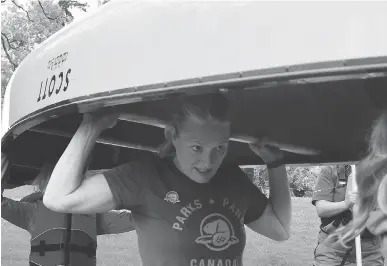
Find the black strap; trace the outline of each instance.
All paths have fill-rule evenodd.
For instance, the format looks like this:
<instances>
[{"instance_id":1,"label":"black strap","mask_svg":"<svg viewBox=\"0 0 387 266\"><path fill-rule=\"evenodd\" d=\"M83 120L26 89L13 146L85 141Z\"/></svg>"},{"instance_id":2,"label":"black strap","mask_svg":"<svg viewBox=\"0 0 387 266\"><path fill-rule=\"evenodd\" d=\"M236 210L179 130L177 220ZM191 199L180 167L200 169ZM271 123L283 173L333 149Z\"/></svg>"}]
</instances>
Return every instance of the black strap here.
<instances>
[{"instance_id":1,"label":"black strap","mask_svg":"<svg viewBox=\"0 0 387 266\"><path fill-rule=\"evenodd\" d=\"M45 252L58 251L64 250L65 245L63 244L65 243L55 244L47 244L46 245L45 240L41 240L39 245L31 246L31 252L38 252L39 254L39 256L45 256Z\"/></svg>"},{"instance_id":2,"label":"black strap","mask_svg":"<svg viewBox=\"0 0 387 266\"><path fill-rule=\"evenodd\" d=\"M69 244L69 248L70 252L78 252L86 254L89 257L95 257L96 255L96 246L93 244L91 243L87 246L81 246L74 244Z\"/></svg>"},{"instance_id":3,"label":"black strap","mask_svg":"<svg viewBox=\"0 0 387 266\"><path fill-rule=\"evenodd\" d=\"M65 254L65 258L64 265L70 265L70 255L69 244L71 240L72 219L72 214L68 214L66 215L67 221L66 227L65 244L65 251L64 249Z\"/></svg>"},{"instance_id":4,"label":"black strap","mask_svg":"<svg viewBox=\"0 0 387 266\"><path fill-rule=\"evenodd\" d=\"M44 240L42 240L39 245L31 246L31 252L38 252L40 257L41 256L45 256L45 252L60 251L65 250L65 245L64 243L54 244L46 244ZM76 244L69 244L67 248L68 252L78 252L83 253L89 256L90 257L96 256L96 245L92 243L91 243L87 246L80 246Z\"/></svg>"}]
</instances>

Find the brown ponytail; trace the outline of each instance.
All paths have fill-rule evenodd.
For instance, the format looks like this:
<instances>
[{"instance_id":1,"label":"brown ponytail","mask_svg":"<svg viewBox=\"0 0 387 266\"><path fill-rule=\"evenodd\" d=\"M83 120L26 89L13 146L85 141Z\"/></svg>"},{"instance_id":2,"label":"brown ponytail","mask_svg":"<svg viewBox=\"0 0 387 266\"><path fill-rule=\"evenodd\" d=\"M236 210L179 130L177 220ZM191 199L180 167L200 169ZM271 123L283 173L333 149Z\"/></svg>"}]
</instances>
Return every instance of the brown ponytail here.
<instances>
[{"instance_id":1,"label":"brown ponytail","mask_svg":"<svg viewBox=\"0 0 387 266\"><path fill-rule=\"evenodd\" d=\"M159 154L160 157L163 158L170 156L174 154L174 147L172 143L172 141L167 139L164 143L160 145L158 154Z\"/></svg>"}]
</instances>

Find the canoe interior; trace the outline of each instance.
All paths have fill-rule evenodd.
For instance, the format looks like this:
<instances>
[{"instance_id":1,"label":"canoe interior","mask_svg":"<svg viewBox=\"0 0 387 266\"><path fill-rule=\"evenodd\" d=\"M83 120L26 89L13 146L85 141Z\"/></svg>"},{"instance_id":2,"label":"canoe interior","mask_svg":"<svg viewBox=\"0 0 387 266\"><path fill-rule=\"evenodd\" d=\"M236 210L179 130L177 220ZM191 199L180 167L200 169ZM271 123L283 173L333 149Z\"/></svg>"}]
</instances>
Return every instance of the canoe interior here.
<instances>
[{"instance_id":1,"label":"canoe interior","mask_svg":"<svg viewBox=\"0 0 387 266\"><path fill-rule=\"evenodd\" d=\"M233 133L261 137L265 136L280 142L318 150L318 155L300 155L286 152L286 164L314 164L356 161L362 158L367 151L367 137L373 122L387 105L387 77L377 77L372 79L342 80L317 83L287 84L271 87L247 90L231 90L226 94L232 105L234 115L233 122ZM40 124L13 138L2 139L12 163L10 182L21 185L29 182L35 177L44 161L57 159L63 152L80 123L83 115L76 113L62 115L59 107L56 113L59 117ZM145 147L156 149L165 140L162 128L125 121L119 121L115 128L104 131L101 137L118 145L97 144L94 150L90 169L104 169L113 167L148 153ZM167 98L115 106L122 112L147 116L167 120L173 112L179 93ZM226 162L244 165L262 164L260 158L253 154L245 143L231 142ZM145 150L122 147L129 143L144 147Z\"/></svg>"}]
</instances>

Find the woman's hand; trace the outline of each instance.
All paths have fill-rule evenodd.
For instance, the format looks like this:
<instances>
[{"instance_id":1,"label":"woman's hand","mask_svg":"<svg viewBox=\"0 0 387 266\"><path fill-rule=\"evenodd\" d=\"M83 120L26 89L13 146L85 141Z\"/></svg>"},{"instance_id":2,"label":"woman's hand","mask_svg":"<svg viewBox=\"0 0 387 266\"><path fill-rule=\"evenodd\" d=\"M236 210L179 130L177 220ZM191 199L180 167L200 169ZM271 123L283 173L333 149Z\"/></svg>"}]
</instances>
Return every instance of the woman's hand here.
<instances>
[{"instance_id":1,"label":"woman's hand","mask_svg":"<svg viewBox=\"0 0 387 266\"><path fill-rule=\"evenodd\" d=\"M85 113L83 119L82 124L85 125L89 125L101 131L105 130L105 129L114 127L116 124L119 117L120 113L112 111L100 110L98 111L89 113Z\"/></svg>"},{"instance_id":2,"label":"woman's hand","mask_svg":"<svg viewBox=\"0 0 387 266\"><path fill-rule=\"evenodd\" d=\"M350 192L345 198L345 203L348 209L352 208L355 203L356 203L358 198L358 194L353 192Z\"/></svg>"},{"instance_id":3,"label":"woman's hand","mask_svg":"<svg viewBox=\"0 0 387 266\"><path fill-rule=\"evenodd\" d=\"M267 144L267 140L263 139L262 139L252 144L249 144L250 149L256 154L261 157L261 158L265 163L266 165L283 160L284 156L284 155L283 151L278 148Z\"/></svg>"},{"instance_id":4,"label":"woman's hand","mask_svg":"<svg viewBox=\"0 0 387 266\"><path fill-rule=\"evenodd\" d=\"M82 123L72 138L66 149L57 163L52 173L44 194L43 203L46 207L56 212L71 213L97 213L106 211L115 208L115 201L105 178L101 173L88 178L84 179L84 171L87 161L91 154L101 132L106 129L112 127L116 124L119 114L114 110L105 110L107 109L89 113L84 115Z\"/></svg>"}]
</instances>

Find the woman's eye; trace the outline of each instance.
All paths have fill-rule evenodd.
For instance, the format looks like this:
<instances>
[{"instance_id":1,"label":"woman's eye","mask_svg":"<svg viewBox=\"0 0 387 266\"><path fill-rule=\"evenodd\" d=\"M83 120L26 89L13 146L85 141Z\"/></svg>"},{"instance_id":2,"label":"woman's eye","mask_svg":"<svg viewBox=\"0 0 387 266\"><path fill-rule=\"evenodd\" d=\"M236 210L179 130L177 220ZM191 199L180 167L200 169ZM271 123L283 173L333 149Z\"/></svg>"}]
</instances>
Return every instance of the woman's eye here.
<instances>
[{"instance_id":1,"label":"woman's eye","mask_svg":"<svg viewBox=\"0 0 387 266\"><path fill-rule=\"evenodd\" d=\"M198 152L199 152L203 149L199 146L196 145L191 147L193 151Z\"/></svg>"}]
</instances>

